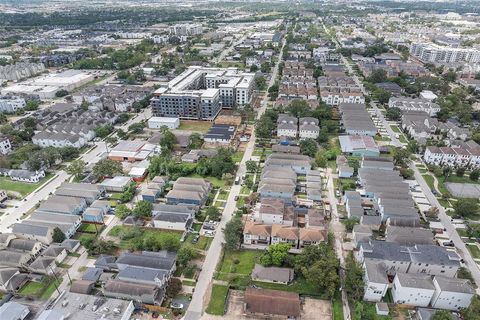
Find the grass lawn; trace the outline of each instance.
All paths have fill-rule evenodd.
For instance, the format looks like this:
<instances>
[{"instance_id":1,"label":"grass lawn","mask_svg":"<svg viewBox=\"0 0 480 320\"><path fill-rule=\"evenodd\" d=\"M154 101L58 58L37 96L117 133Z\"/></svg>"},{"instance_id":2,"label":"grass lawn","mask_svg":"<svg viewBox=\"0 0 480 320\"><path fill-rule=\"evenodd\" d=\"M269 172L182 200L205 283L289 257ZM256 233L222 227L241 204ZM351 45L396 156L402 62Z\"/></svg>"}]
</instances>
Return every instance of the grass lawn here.
<instances>
[{"instance_id":1,"label":"grass lawn","mask_svg":"<svg viewBox=\"0 0 480 320\"><path fill-rule=\"evenodd\" d=\"M165 231L167 230L146 229L145 227L142 237L143 239L151 236L155 238L158 242L163 243L165 238L172 234L176 236L180 241L181 236L181 232ZM133 243L134 239L122 240L118 239L120 240L116 244L122 249L133 249ZM114 227L109 231L108 235L117 237L121 231L133 227L125 226L121 226L119 225Z\"/></svg>"},{"instance_id":2,"label":"grass lawn","mask_svg":"<svg viewBox=\"0 0 480 320\"><path fill-rule=\"evenodd\" d=\"M46 300L50 298L50 297L56 289L62 283L63 279L64 278L59 278L51 283L40 296L41 299Z\"/></svg>"},{"instance_id":3,"label":"grass lawn","mask_svg":"<svg viewBox=\"0 0 480 320\"><path fill-rule=\"evenodd\" d=\"M184 242L187 246L189 244L191 245L197 249L202 250L207 250L209 247L213 239L212 237L208 237L200 236L198 242L195 244L190 243L195 236L194 234L189 234L186 238Z\"/></svg>"},{"instance_id":4,"label":"grass lawn","mask_svg":"<svg viewBox=\"0 0 480 320\"><path fill-rule=\"evenodd\" d=\"M241 162L242 158L243 158L244 152L242 151L238 151L236 152L232 155L232 159L234 163L238 163Z\"/></svg>"},{"instance_id":5,"label":"grass lawn","mask_svg":"<svg viewBox=\"0 0 480 320\"><path fill-rule=\"evenodd\" d=\"M192 228L194 230L198 232L201 230L202 224L200 223L193 223Z\"/></svg>"},{"instance_id":6,"label":"grass lawn","mask_svg":"<svg viewBox=\"0 0 480 320\"><path fill-rule=\"evenodd\" d=\"M19 294L25 296L36 296L41 290L43 286L43 284L39 282L29 281L18 291Z\"/></svg>"},{"instance_id":7,"label":"grass lawn","mask_svg":"<svg viewBox=\"0 0 480 320\"><path fill-rule=\"evenodd\" d=\"M397 133L401 133L401 131L399 127L397 126L391 125L391 128L393 132Z\"/></svg>"},{"instance_id":8,"label":"grass lawn","mask_svg":"<svg viewBox=\"0 0 480 320\"><path fill-rule=\"evenodd\" d=\"M468 233L467 233L466 229L456 229L456 230L460 237L468 237Z\"/></svg>"},{"instance_id":9,"label":"grass lawn","mask_svg":"<svg viewBox=\"0 0 480 320\"><path fill-rule=\"evenodd\" d=\"M197 178L201 178L210 181L215 188L222 188L226 185L226 181L213 177L203 177L197 174L193 174L188 177Z\"/></svg>"},{"instance_id":10,"label":"grass lawn","mask_svg":"<svg viewBox=\"0 0 480 320\"><path fill-rule=\"evenodd\" d=\"M229 287L225 286L214 284L212 288L212 291L210 301L206 310L207 314L218 315L223 315L225 310L225 306L226 300L228 293Z\"/></svg>"},{"instance_id":11,"label":"grass lawn","mask_svg":"<svg viewBox=\"0 0 480 320\"><path fill-rule=\"evenodd\" d=\"M466 245L471 254L474 259L480 259L480 249L475 245L468 244Z\"/></svg>"},{"instance_id":12,"label":"grass lawn","mask_svg":"<svg viewBox=\"0 0 480 320\"><path fill-rule=\"evenodd\" d=\"M446 179L446 182L457 183L465 183L476 184L480 184L480 180L472 180L466 175L465 175L461 177L456 176L458 175L452 174ZM437 177L441 183L444 179L444 178L442 175L441 177Z\"/></svg>"},{"instance_id":13,"label":"grass lawn","mask_svg":"<svg viewBox=\"0 0 480 320\"><path fill-rule=\"evenodd\" d=\"M228 196L228 192L223 190L219 193L219 194L217 198L219 200L227 200Z\"/></svg>"},{"instance_id":14,"label":"grass lawn","mask_svg":"<svg viewBox=\"0 0 480 320\"><path fill-rule=\"evenodd\" d=\"M178 129L180 130L184 130L193 131L201 133L206 133L211 126L212 126L212 122L206 121L183 120L182 120L181 119L180 125Z\"/></svg>"},{"instance_id":15,"label":"grass lawn","mask_svg":"<svg viewBox=\"0 0 480 320\"><path fill-rule=\"evenodd\" d=\"M342 302L340 294L338 294L340 293L336 294L332 302L332 315L333 315L332 319L335 320L344 320L344 318Z\"/></svg>"},{"instance_id":16,"label":"grass lawn","mask_svg":"<svg viewBox=\"0 0 480 320\"><path fill-rule=\"evenodd\" d=\"M1 189L3 189L7 191L17 192L21 194L24 198L26 196L38 188L42 186L42 185L53 177L53 174L46 174L46 176L37 183L27 183L15 181L13 181L8 177L0 177L0 181Z\"/></svg>"},{"instance_id":17,"label":"grass lawn","mask_svg":"<svg viewBox=\"0 0 480 320\"><path fill-rule=\"evenodd\" d=\"M427 184L431 190L434 189L434 178L431 176L427 174L423 175L422 176Z\"/></svg>"},{"instance_id":18,"label":"grass lawn","mask_svg":"<svg viewBox=\"0 0 480 320\"><path fill-rule=\"evenodd\" d=\"M241 196L240 196L236 203L236 207L239 208L243 207L245 204L245 198L247 197Z\"/></svg>"},{"instance_id":19,"label":"grass lawn","mask_svg":"<svg viewBox=\"0 0 480 320\"><path fill-rule=\"evenodd\" d=\"M443 206L441 207L448 208L452 208L452 206L448 200L442 199L438 199L438 202Z\"/></svg>"},{"instance_id":20,"label":"grass lawn","mask_svg":"<svg viewBox=\"0 0 480 320\"><path fill-rule=\"evenodd\" d=\"M194 281L186 280L182 280L182 284L186 286L193 286L193 288L196 284L196 282Z\"/></svg>"},{"instance_id":21,"label":"grass lawn","mask_svg":"<svg viewBox=\"0 0 480 320\"><path fill-rule=\"evenodd\" d=\"M121 199L122 193L112 193L110 199L119 200Z\"/></svg>"},{"instance_id":22,"label":"grass lawn","mask_svg":"<svg viewBox=\"0 0 480 320\"><path fill-rule=\"evenodd\" d=\"M240 194L244 194L249 195L251 190L245 185L244 185L241 187Z\"/></svg>"},{"instance_id":23,"label":"grass lawn","mask_svg":"<svg viewBox=\"0 0 480 320\"><path fill-rule=\"evenodd\" d=\"M256 148L252 154L254 156L260 157L261 156L263 152L262 149L260 149Z\"/></svg>"},{"instance_id":24,"label":"grass lawn","mask_svg":"<svg viewBox=\"0 0 480 320\"><path fill-rule=\"evenodd\" d=\"M257 259L263 252L248 250L243 250L241 251L225 251L224 255L220 264L217 270L217 274L216 279L221 280L228 281L232 275L238 275L249 276L254 268L255 263Z\"/></svg>"},{"instance_id":25,"label":"grass lawn","mask_svg":"<svg viewBox=\"0 0 480 320\"><path fill-rule=\"evenodd\" d=\"M96 233L98 229L99 234L105 226L103 225L87 224L85 223L81 225L78 230L80 232L92 233Z\"/></svg>"},{"instance_id":26,"label":"grass lawn","mask_svg":"<svg viewBox=\"0 0 480 320\"><path fill-rule=\"evenodd\" d=\"M293 292L305 295L312 296L317 296L322 298L326 298L322 294L316 287L309 283L303 278L298 277L288 285L276 283L272 283L264 282L252 281L257 286L266 289L278 290L282 291Z\"/></svg>"},{"instance_id":27,"label":"grass lawn","mask_svg":"<svg viewBox=\"0 0 480 320\"><path fill-rule=\"evenodd\" d=\"M408 143L408 141L406 137L402 134L401 136L400 134L399 141L402 143Z\"/></svg>"},{"instance_id":28,"label":"grass lawn","mask_svg":"<svg viewBox=\"0 0 480 320\"><path fill-rule=\"evenodd\" d=\"M23 296L27 296L39 298L45 300L49 298L56 289L62 282L63 278L56 279L53 282L51 278L45 277L42 282L38 282L30 281L19 290L18 293Z\"/></svg>"}]
</instances>

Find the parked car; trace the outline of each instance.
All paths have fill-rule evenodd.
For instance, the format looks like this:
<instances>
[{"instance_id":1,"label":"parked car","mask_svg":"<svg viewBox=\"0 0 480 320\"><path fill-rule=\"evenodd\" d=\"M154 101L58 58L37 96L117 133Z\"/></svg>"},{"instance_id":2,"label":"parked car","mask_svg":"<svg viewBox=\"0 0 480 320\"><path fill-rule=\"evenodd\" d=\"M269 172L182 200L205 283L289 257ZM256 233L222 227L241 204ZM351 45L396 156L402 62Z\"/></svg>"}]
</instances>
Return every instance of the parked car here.
<instances>
[{"instance_id":1,"label":"parked car","mask_svg":"<svg viewBox=\"0 0 480 320\"><path fill-rule=\"evenodd\" d=\"M197 243L199 239L199 235L196 235L191 241L192 244L196 244Z\"/></svg>"},{"instance_id":2,"label":"parked car","mask_svg":"<svg viewBox=\"0 0 480 320\"><path fill-rule=\"evenodd\" d=\"M173 302L170 304L170 308L175 309L181 309L183 308L183 304L181 303Z\"/></svg>"}]
</instances>

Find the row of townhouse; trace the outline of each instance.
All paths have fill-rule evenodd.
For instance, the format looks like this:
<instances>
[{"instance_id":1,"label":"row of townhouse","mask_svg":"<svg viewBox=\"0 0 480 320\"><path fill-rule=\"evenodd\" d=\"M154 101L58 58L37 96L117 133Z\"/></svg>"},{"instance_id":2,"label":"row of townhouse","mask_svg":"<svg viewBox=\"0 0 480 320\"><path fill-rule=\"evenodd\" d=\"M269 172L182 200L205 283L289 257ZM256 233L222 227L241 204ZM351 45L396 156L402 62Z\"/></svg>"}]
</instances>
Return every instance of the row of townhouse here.
<instances>
[{"instance_id":1,"label":"row of townhouse","mask_svg":"<svg viewBox=\"0 0 480 320\"><path fill-rule=\"evenodd\" d=\"M342 103L350 103L361 104L365 103L365 99L360 89L356 84L353 78L343 75L339 76L323 76L318 78L318 84L322 101L329 105L336 106Z\"/></svg>"},{"instance_id":2,"label":"row of townhouse","mask_svg":"<svg viewBox=\"0 0 480 320\"><path fill-rule=\"evenodd\" d=\"M432 101L426 99L422 99L402 97L392 97L389 99L388 106L390 108L399 108L402 112L421 111L425 112L431 117L435 116L440 110L440 106Z\"/></svg>"},{"instance_id":3,"label":"row of townhouse","mask_svg":"<svg viewBox=\"0 0 480 320\"><path fill-rule=\"evenodd\" d=\"M480 149L477 144L477 146L470 147L467 141L463 146L442 147L430 146L426 147L424 155L424 159L427 164L450 167L459 168L459 167L466 168L470 168L475 169L480 168Z\"/></svg>"},{"instance_id":4,"label":"row of townhouse","mask_svg":"<svg viewBox=\"0 0 480 320\"><path fill-rule=\"evenodd\" d=\"M63 233L67 239L73 236L83 221L91 223L103 223L105 215L111 211L111 207L109 202L101 199L105 194L105 188L99 185L78 183L70 183L64 182L48 199L42 202L35 212L26 219L13 225L12 232L26 239L39 241L46 244L53 243L53 234L55 228L59 228Z\"/></svg>"},{"instance_id":5,"label":"row of townhouse","mask_svg":"<svg viewBox=\"0 0 480 320\"><path fill-rule=\"evenodd\" d=\"M296 138L305 139L310 138L315 139L319 136L320 130L319 123L318 119L311 117L307 117L297 118L287 114L279 114L277 121L277 136L280 137Z\"/></svg>"},{"instance_id":6,"label":"row of townhouse","mask_svg":"<svg viewBox=\"0 0 480 320\"><path fill-rule=\"evenodd\" d=\"M362 135L375 136L377 133L377 129L371 118L370 114L367 112L365 104L340 103L338 107L341 114L341 125L347 134L352 135Z\"/></svg>"},{"instance_id":7,"label":"row of townhouse","mask_svg":"<svg viewBox=\"0 0 480 320\"><path fill-rule=\"evenodd\" d=\"M103 293L107 297L130 300L150 305L161 305L164 299L166 288L176 269L177 254L173 252L163 251L156 252L144 251L140 253L124 253L118 257L113 256L101 255L95 262L94 266L102 272L106 271L111 272L116 272L115 278L107 280L103 287Z\"/></svg>"},{"instance_id":8,"label":"row of townhouse","mask_svg":"<svg viewBox=\"0 0 480 320\"><path fill-rule=\"evenodd\" d=\"M281 84L279 88L278 97L281 98L296 99L313 100L317 100L317 90L316 85L310 85L302 83L293 83L287 82Z\"/></svg>"}]
</instances>

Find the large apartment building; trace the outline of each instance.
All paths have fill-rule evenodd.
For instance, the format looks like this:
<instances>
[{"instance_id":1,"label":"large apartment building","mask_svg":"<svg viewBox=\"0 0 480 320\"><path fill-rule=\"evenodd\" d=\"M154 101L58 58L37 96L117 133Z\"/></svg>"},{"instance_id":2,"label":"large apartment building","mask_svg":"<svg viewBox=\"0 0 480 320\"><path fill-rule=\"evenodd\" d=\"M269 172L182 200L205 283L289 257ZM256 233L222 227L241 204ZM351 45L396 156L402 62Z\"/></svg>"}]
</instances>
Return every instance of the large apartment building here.
<instances>
[{"instance_id":1,"label":"large apartment building","mask_svg":"<svg viewBox=\"0 0 480 320\"><path fill-rule=\"evenodd\" d=\"M208 68L196 66L192 66L175 78L169 82L167 86L160 88L154 92L154 97L151 101L151 105L155 116L170 117L178 117L184 119L207 120L214 120L222 108L231 108L244 105L250 103L254 86L254 74L250 73L245 73L235 68Z\"/></svg>"},{"instance_id":2,"label":"large apartment building","mask_svg":"<svg viewBox=\"0 0 480 320\"><path fill-rule=\"evenodd\" d=\"M440 46L436 44L430 43L413 43L410 48L410 53L424 62L441 63L454 63L461 62L476 63L480 62L480 51L476 49L468 48L459 48Z\"/></svg>"},{"instance_id":3,"label":"large apartment building","mask_svg":"<svg viewBox=\"0 0 480 320\"><path fill-rule=\"evenodd\" d=\"M7 96L0 96L0 112L9 113L13 113L20 109L23 109L26 105L26 100L20 97L16 96L5 95Z\"/></svg>"}]
</instances>

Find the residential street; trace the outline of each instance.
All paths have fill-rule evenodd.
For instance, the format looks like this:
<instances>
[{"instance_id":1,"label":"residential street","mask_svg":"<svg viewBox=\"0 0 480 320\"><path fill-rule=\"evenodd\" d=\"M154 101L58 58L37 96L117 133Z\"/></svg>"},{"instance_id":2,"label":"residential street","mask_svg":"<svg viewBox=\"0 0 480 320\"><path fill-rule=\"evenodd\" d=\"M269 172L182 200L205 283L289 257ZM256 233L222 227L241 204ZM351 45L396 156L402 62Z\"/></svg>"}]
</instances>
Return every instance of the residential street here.
<instances>
[{"instance_id":1,"label":"residential street","mask_svg":"<svg viewBox=\"0 0 480 320\"><path fill-rule=\"evenodd\" d=\"M223 229L228 221L230 221L236 210L236 204L235 197L240 194L241 186L233 184L230 191L223 213L222 218L217 229L217 231L208 251L199 276L191 302L185 316L185 320L196 320L201 318L204 308L204 303L208 297L206 295L211 282L222 251L222 243L224 242ZM254 150L256 138L255 131L253 131L240 164L238 168L236 176L243 176L246 172L246 161L250 160ZM268 97L266 92L263 100L259 109L258 108L256 118L259 119L266 109ZM268 87L274 84L276 78L278 73L279 59L274 67L271 79ZM282 47L286 44L284 40Z\"/></svg>"}]
</instances>

